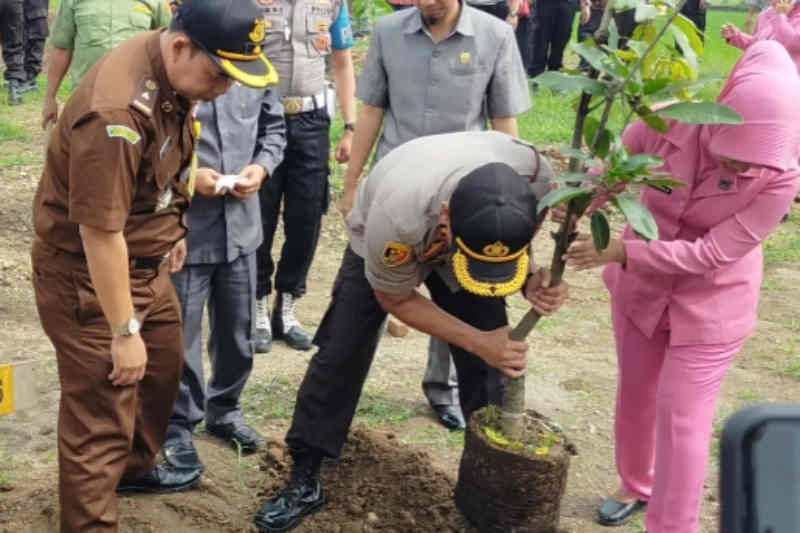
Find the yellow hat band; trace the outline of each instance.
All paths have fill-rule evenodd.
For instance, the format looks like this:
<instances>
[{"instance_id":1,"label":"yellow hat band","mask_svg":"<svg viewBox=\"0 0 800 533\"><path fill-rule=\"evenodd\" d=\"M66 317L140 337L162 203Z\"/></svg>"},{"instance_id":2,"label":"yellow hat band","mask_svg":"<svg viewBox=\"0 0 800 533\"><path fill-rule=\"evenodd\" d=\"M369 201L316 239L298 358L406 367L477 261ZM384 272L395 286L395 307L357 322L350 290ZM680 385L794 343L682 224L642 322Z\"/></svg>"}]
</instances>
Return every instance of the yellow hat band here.
<instances>
[{"instance_id":1,"label":"yellow hat band","mask_svg":"<svg viewBox=\"0 0 800 533\"><path fill-rule=\"evenodd\" d=\"M229 76L247 86L258 88L263 88L278 83L278 74L274 67L263 55L259 55L257 59L263 62L266 67L266 72L262 75L252 74L241 70L233 63L227 59L220 59L219 65Z\"/></svg>"},{"instance_id":2,"label":"yellow hat band","mask_svg":"<svg viewBox=\"0 0 800 533\"><path fill-rule=\"evenodd\" d=\"M527 254L523 255L518 259L515 272L512 278L504 282L496 283L480 281L473 278L469 271L468 265L469 261L467 257L458 250L453 257L453 268L459 285L469 292L480 296L495 297L504 297L515 293L521 289L527 278L529 266L529 258Z\"/></svg>"},{"instance_id":3,"label":"yellow hat band","mask_svg":"<svg viewBox=\"0 0 800 533\"><path fill-rule=\"evenodd\" d=\"M480 254L472 250L462 241L460 237L456 237L456 242L459 248L470 257L478 261L492 263L504 263L514 261L524 254L527 249L527 245L512 254L500 256L491 256L483 254Z\"/></svg>"},{"instance_id":4,"label":"yellow hat band","mask_svg":"<svg viewBox=\"0 0 800 533\"><path fill-rule=\"evenodd\" d=\"M216 50L216 55L222 58L235 61L253 61L257 60L260 56L261 52L261 46L255 46L252 54L246 54L231 52L220 50Z\"/></svg>"}]
</instances>

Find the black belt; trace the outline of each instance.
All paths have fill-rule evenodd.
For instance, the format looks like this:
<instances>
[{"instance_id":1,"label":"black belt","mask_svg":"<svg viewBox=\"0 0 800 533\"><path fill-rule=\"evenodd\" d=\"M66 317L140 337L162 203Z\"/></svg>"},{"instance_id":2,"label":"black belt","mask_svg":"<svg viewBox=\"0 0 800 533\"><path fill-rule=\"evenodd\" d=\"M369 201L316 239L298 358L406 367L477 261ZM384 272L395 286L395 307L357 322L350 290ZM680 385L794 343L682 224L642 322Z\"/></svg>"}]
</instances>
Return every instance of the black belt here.
<instances>
[{"instance_id":1,"label":"black belt","mask_svg":"<svg viewBox=\"0 0 800 533\"><path fill-rule=\"evenodd\" d=\"M162 256L152 257L139 257L131 258L131 264L133 269L158 270L161 264L165 259L167 255Z\"/></svg>"}]
</instances>

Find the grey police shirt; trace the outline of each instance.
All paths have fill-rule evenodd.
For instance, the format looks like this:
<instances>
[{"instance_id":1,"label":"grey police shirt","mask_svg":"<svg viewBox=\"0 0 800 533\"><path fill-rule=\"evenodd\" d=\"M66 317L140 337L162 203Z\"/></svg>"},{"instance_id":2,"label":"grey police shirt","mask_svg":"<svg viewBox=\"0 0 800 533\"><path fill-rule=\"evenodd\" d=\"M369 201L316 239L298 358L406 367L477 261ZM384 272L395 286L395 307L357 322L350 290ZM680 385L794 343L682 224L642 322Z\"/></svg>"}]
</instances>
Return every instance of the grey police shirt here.
<instances>
[{"instance_id":1,"label":"grey police shirt","mask_svg":"<svg viewBox=\"0 0 800 533\"><path fill-rule=\"evenodd\" d=\"M357 83L357 97L367 104L385 109L382 134L375 157L377 161L392 149L416 137L448 132L486 130L488 118L515 116L531 108L530 91L513 30L509 24L462 3L462 11L453 33L438 43L434 42L422 22L420 12L415 8L403 10L380 18L377 22L366 62Z\"/></svg>"},{"instance_id":2,"label":"grey police shirt","mask_svg":"<svg viewBox=\"0 0 800 533\"><path fill-rule=\"evenodd\" d=\"M529 177L532 189L539 199L547 193L554 173L546 158L537 154L532 145L499 132L486 131L482 132L461 132L421 137L404 144L391 152L375 166L367 179L360 185L354 205L346 220L351 235L350 246L355 253L365 259L365 275L373 289L391 293L407 293L422 283L432 271L436 271L453 292L460 290L451 266L452 249L446 249L434 257L423 260L435 240L442 204L448 202L459 181L475 168L491 162L501 162L510 166L523 176ZM387 266L383 257L386 247L399 245L410 248L412 260L396 266Z\"/></svg>"}]
</instances>

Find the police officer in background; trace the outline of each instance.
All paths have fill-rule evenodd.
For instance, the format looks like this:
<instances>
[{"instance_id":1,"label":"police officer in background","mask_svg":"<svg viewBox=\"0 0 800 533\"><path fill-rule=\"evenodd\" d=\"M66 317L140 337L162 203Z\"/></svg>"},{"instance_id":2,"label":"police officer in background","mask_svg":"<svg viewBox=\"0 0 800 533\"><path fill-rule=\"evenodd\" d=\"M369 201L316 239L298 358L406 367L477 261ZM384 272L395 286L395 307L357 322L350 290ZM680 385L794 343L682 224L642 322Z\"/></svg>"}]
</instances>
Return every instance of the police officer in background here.
<instances>
[{"instance_id":1,"label":"police officer in background","mask_svg":"<svg viewBox=\"0 0 800 533\"><path fill-rule=\"evenodd\" d=\"M201 178L193 152L196 142L191 111L193 101L214 99L224 93L235 80L255 87L269 83L270 65L260 52L261 9L252 0L183 0L168 31L146 33L127 41L96 63L69 100L51 136L43 175L34 199L33 214L36 237L32 252L33 280L38 311L44 330L55 347L61 390L58 431L61 532L118 531L116 492L164 492L196 486L200 473L154 466L178 389L183 359L180 307L168 273L180 270L186 254L183 218L192 191L213 195L215 180Z\"/></svg>"},{"instance_id":2,"label":"police officer in background","mask_svg":"<svg viewBox=\"0 0 800 533\"><path fill-rule=\"evenodd\" d=\"M264 240L257 253L258 279L256 298L256 352L262 353L269 350L272 338L282 339L293 349L306 350L311 348L312 336L303 329L294 312L295 302L306 292L306 279L314 254L321 226L321 218L330 203L328 182L330 146L329 134L333 102L326 95L326 56L331 55L333 76L345 124L342 138L336 152L337 162L348 162L355 124L354 75L350 49L353 43L347 5L340 0L258 0L264 10L267 34L265 52L278 70L287 128L287 144L283 162L260 190L260 198ZM270 317L268 297L273 288L272 277L276 270L271 251L282 200L285 242L281 251L274 282L277 295Z\"/></svg>"},{"instance_id":3,"label":"police officer in background","mask_svg":"<svg viewBox=\"0 0 800 533\"><path fill-rule=\"evenodd\" d=\"M78 85L91 67L104 55L126 40L142 32L169 25L171 14L168 3L164 0L62 0L53 29L51 37L52 48L47 71L47 89L42 113L43 127L56 120L58 116L57 92L65 76L70 71L74 88Z\"/></svg>"},{"instance_id":4,"label":"police officer in background","mask_svg":"<svg viewBox=\"0 0 800 533\"><path fill-rule=\"evenodd\" d=\"M49 0L24 0L24 61L24 67L26 78L21 87L22 93L38 89L37 77L42 70L45 43L49 32L48 20Z\"/></svg>"},{"instance_id":5,"label":"police officer in background","mask_svg":"<svg viewBox=\"0 0 800 533\"><path fill-rule=\"evenodd\" d=\"M8 105L18 105L22 103L22 97L21 86L25 80L24 61L23 34L24 17L22 0L0 0L0 35L2 39L2 53L5 66L4 78L8 83Z\"/></svg>"}]
</instances>

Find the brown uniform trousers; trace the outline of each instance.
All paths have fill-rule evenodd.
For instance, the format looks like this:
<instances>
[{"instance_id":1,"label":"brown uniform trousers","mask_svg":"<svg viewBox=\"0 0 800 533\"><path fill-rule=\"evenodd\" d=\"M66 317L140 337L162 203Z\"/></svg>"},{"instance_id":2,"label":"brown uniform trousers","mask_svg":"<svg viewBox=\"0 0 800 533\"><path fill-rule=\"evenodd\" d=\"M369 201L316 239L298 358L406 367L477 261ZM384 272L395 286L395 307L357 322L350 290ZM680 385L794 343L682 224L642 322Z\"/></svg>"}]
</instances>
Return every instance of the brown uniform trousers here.
<instances>
[{"instance_id":1,"label":"brown uniform trousers","mask_svg":"<svg viewBox=\"0 0 800 533\"><path fill-rule=\"evenodd\" d=\"M55 347L61 386L61 397L58 422L59 488L62 533L117 531L116 487L123 477L138 478L152 470L163 439L178 389L183 360L183 344L179 303L170 280L167 261L153 269L136 269L132 261L130 283L135 308L142 323L141 333L148 355L146 374L139 384L115 388L108 379L112 366L110 350L111 333L92 286L85 259L59 250L37 239L32 252L33 278L37 307L44 330Z\"/></svg>"}]
</instances>

